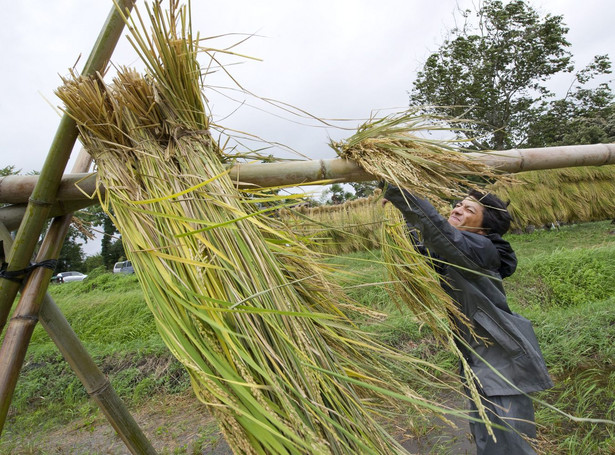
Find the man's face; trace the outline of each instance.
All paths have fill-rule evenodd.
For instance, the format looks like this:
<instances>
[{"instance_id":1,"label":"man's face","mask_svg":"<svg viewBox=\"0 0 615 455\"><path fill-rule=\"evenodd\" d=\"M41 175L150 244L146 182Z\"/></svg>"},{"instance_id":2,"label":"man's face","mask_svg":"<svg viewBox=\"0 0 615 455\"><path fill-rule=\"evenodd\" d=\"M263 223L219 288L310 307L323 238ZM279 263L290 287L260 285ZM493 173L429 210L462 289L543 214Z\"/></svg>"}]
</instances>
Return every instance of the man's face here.
<instances>
[{"instance_id":1,"label":"man's face","mask_svg":"<svg viewBox=\"0 0 615 455\"><path fill-rule=\"evenodd\" d=\"M483 220L483 208L481 204L474 199L468 197L456 204L451 213L448 219L448 222L457 229L462 230L479 233L483 233L485 232L481 229Z\"/></svg>"}]
</instances>

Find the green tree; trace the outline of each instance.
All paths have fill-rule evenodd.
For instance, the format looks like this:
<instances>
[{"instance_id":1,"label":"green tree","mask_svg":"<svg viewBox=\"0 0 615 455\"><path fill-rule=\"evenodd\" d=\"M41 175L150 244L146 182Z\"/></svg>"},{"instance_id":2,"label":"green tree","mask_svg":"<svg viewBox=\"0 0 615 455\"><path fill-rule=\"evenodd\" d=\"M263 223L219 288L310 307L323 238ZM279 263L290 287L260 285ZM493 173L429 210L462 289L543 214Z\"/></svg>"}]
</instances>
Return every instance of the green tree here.
<instances>
[{"instance_id":1,"label":"green tree","mask_svg":"<svg viewBox=\"0 0 615 455\"><path fill-rule=\"evenodd\" d=\"M17 168L13 165L9 165L2 168L0 168L0 177L3 177L11 175L16 175L20 173L22 171L19 169L15 169ZM10 204L0 203L0 207L4 207Z\"/></svg>"},{"instance_id":2,"label":"green tree","mask_svg":"<svg viewBox=\"0 0 615 455\"><path fill-rule=\"evenodd\" d=\"M108 215L104 214L102 225L103 225L103 237L101 241L101 254L105 268L108 270L112 269L115 262L125 258L125 253L121 239L114 239L114 235L118 233L117 229Z\"/></svg>"},{"instance_id":3,"label":"green tree","mask_svg":"<svg viewBox=\"0 0 615 455\"><path fill-rule=\"evenodd\" d=\"M348 184L353 188L355 194L354 197L357 198L364 198L372 195L374 191L377 187L377 182L356 182Z\"/></svg>"},{"instance_id":4,"label":"green tree","mask_svg":"<svg viewBox=\"0 0 615 455\"><path fill-rule=\"evenodd\" d=\"M60 252L55 270L57 272L72 270L82 270L84 263L84 253L79 240L87 240L86 234L78 229L71 225L67 234ZM17 175L22 172L13 165L9 165L0 169L0 176ZM27 175L38 175L39 171L29 171ZM76 217L87 220L87 218L77 213ZM42 240L45 231L43 230L40 240ZM1 207L7 204L0 204Z\"/></svg>"},{"instance_id":5,"label":"green tree","mask_svg":"<svg viewBox=\"0 0 615 455\"><path fill-rule=\"evenodd\" d=\"M13 165L9 165L2 168L0 168L0 177L2 177L12 175L16 175L20 173L22 171L19 169L15 169L17 168Z\"/></svg>"},{"instance_id":6,"label":"green tree","mask_svg":"<svg viewBox=\"0 0 615 455\"><path fill-rule=\"evenodd\" d=\"M104 266L107 270L111 270L114 264L120 260L125 259L125 253L121 239L114 238L119 233L108 214L104 211L100 205L97 204L80 211L79 216L85 224L95 227L102 227L103 235L101 241L101 251L100 255Z\"/></svg>"},{"instance_id":7,"label":"green tree","mask_svg":"<svg viewBox=\"0 0 615 455\"><path fill-rule=\"evenodd\" d=\"M90 256L88 256L84 261L83 268L84 266L84 273L87 273L86 274L99 267L104 267L102 256L100 253Z\"/></svg>"},{"instance_id":8,"label":"green tree","mask_svg":"<svg viewBox=\"0 0 615 455\"><path fill-rule=\"evenodd\" d=\"M527 139L527 129L543 114L545 107L543 101L554 94L546 88L545 81L556 73L573 71L570 52L566 49L571 44L565 39L568 29L563 23L562 16L547 15L543 18L523 0L515 0L505 4L499 0L485 0L476 11L466 10L461 12L464 22L462 26L450 30L449 35L437 52L429 56L414 82L410 97L410 104L414 106L431 105L433 113L470 120L455 125L460 136L471 139L474 148L498 150L521 146Z\"/></svg>"},{"instance_id":9,"label":"green tree","mask_svg":"<svg viewBox=\"0 0 615 455\"><path fill-rule=\"evenodd\" d=\"M67 271L83 271L84 253L81 246L77 240L82 237L78 230L71 226L67 234L62 247L55 270L56 272Z\"/></svg>"},{"instance_id":10,"label":"green tree","mask_svg":"<svg viewBox=\"0 0 615 455\"><path fill-rule=\"evenodd\" d=\"M591 64L576 74L574 81L564 98L544 103L544 112L540 118L529 127L527 145L531 147L537 147L580 144L610 143L615 141L615 96L607 82L600 83L595 88L587 88L586 84L599 76L611 74L611 63L606 55L596 56Z\"/></svg>"},{"instance_id":11,"label":"green tree","mask_svg":"<svg viewBox=\"0 0 615 455\"><path fill-rule=\"evenodd\" d=\"M119 238L112 242L109 247L107 257L111 262L109 267L106 269L112 269L115 262L121 261L126 259L126 255L122 240L123 239Z\"/></svg>"},{"instance_id":12,"label":"green tree","mask_svg":"<svg viewBox=\"0 0 615 455\"><path fill-rule=\"evenodd\" d=\"M323 192L323 196L326 204L333 205L341 204L347 201L355 198L355 195L351 192L344 189L343 185L337 183L331 185L325 190Z\"/></svg>"}]
</instances>

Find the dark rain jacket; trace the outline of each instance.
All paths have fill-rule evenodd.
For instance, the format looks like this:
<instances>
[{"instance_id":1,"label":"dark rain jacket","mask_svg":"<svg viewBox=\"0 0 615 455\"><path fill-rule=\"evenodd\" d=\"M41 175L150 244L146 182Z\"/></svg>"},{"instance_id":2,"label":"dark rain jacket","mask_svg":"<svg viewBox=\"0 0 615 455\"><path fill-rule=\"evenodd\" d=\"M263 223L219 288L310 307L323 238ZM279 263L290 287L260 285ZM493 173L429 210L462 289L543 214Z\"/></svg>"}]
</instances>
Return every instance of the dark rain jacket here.
<instances>
[{"instance_id":1,"label":"dark rain jacket","mask_svg":"<svg viewBox=\"0 0 615 455\"><path fill-rule=\"evenodd\" d=\"M480 381L486 396L515 395L543 390L553 386L530 321L511 311L507 303L502 283L502 279L512 274L516 269L517 259L509 243L497 234L482 235L456 229L441 216L429 202L390 186L383 196L400 210L408 224L421 232L424 244L431 254L443 261L438 268L442 275L443 287L467 316L477 335L487 341L479 340L469 335L467 327L458 323L460 332L472 349L461 348L470 366Z\"/></svg>"}]
</instances>

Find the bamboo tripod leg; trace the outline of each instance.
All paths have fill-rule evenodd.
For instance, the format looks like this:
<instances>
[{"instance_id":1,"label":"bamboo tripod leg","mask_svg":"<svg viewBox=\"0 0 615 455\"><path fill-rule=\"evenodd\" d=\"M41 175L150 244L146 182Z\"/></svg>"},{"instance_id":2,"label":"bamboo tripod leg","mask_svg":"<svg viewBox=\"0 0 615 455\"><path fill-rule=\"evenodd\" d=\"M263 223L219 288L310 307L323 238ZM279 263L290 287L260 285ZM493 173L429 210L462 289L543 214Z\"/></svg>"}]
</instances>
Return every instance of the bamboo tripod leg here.
<instances>
[{"instance_id":1,"label":"bamboo tripod leg","mask_svg":"<svg viewBox=\"0 0 615 455\"><path fill-rule=\"evenodd\" d=\"M104 374L100 371L87 351L50 295L46 292L38 312L38 316L18 318L33 329L38 319L84 386L88 394L99 406L112 426L129 449L134 454L155 454L155 451L121 400L114 391ZM10 234L4 225L0 224L0 238L6 247L10 248L12 241ZM3 379L1 389L10 388L12 393L17 376L7 378L0 374ZM7 346L3 343L2 349L13 350L15 346ZM18 345L21 340L11 337L7 334L9 340L13 339ZM20 365L24 359L18 359ZM18 357L22 357L21 351Z\"/></svg>"},{"instance_id":2,"label":"bamboo tripod leg","mask_svg":"<svg viewBox=\"0 0 615 455\"><path fill-rule=\"evenodd\" d=\"M21 270L28 265L34 252L37 240L54 203L61 179L75 142L77 138L77 128L76 123L68 114L64 114L52 143L38 181L30 197L23 221L18 229L15 240L15 247L11 250L7 260L9 271ZM104 71L124 27L124 17L132 8L136 0L119 0L112 8L84 67L82 75L90 75ZM0 280L0 332L4 327L5 323L16 295L20 288L20 284L7 280ZM80 169L75 172L86 172Z\"/></svg>"},{"instance_id":3,"label":"bamboo tripod leg","mask_svg":"<svg viewBox=\"0 0 615 455\"><path fill-rule=\"evenodd\" d=\"M100 370L86 350L53 299L47 293L39 312L40 322L83 384L88 394L99 406L112 426L133 454L155 454L156 452L105 376Z\"/></svg>"}]
</instances>

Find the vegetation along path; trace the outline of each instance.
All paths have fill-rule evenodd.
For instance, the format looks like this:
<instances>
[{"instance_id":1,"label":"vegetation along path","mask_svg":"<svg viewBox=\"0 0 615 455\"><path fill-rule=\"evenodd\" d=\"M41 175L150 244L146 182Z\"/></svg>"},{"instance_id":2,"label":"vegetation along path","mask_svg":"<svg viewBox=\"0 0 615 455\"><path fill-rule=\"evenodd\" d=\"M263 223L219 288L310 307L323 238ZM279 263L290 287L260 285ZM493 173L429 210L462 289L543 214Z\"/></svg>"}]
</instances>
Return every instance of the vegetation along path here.
<instances>
[{"instance_id":1,"label":"vegetation along path","mask_svg":"<svg viewBox=\"0 0 615 455\"><path fill-rule=\"evenodd\" d=\"M508 236L520 259L518 271L506 283L511 306L533 321L551 374L556 382L555 388L536 397L578 417L615 420L615 242L615 226L606 221L564 226L560 228ZM217 424L192 394L187 375L161 342L134 276L116 275L100 271L92 274L85 281L51 286L52 294L97 363L123 398L158 451L163 454L226 454L231 453L218 432ZM99 411L88 399L83 388L44 331L39 326L35 332L0 443L0 454L123 454L128 452ZM357 298L391 314L386 320L359 321L385 341L451 369L456 368L454 359L438 347L424 329L420 329L409 315L392 306L380 285L349 290ZM549 454L615 454L615 427L603 424L576 423L539 402L536 406L541 447ZM433 416L412 419L392 430L412 453L454 454L475 453L467 435L467 422L458 422L458 428L450 428ZM343 256L331 262L358 273L353 279L361 283L380 281L381 264L356 260L378 257L378 250ZM462 408L463 403L451 397L452 404Z\"/></svg>"}]
</instances>

